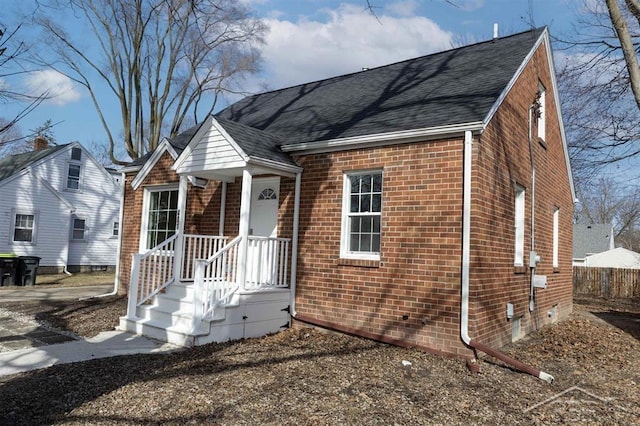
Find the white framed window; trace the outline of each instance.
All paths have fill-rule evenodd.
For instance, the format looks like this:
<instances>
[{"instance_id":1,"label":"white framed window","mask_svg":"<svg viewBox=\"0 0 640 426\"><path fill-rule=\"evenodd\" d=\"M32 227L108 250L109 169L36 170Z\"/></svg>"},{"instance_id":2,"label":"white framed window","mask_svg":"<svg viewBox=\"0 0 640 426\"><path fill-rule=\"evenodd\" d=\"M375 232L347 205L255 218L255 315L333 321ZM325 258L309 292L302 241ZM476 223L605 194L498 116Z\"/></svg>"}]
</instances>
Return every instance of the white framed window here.
<instances>
[{"instance_id":1,"label":"white framed window","mask_svg":"<svg viewBox=\"0 0 640 426\"><path fill-rule=\"evenodd\" d=\"M553 249L552 256L553 268L559 268L559 213L560 209L555 206L553 216Z\"/></svg>"},{"instance_id":2,"label":"white framed window","mask_svg":"<svg viewBox=\"0 0 640 426\"><path fill-rule=\"evenodd\" d=\"M538 105L537 128L537 134L539 139L545 140L546 134L546 100L545 87L539 82L538 94L539 93Z\"/></svg>"},{"instance_id":3,"label":"white framed window","mask_svg":"<svg viewBox=\"0 0 640 426\"><path fill-rule=\"evenodd\" d=\"M380 260L382 207L382 184L383 174L381 170L376 171L368 171L348 173L344 174L341 242L341 257L350 258Z\"/></svg>"},{"instance_id":4,"label":"white framed window","mask_svg":"<svg viewBox=\"0 0 640 426\"><path fill-rule=\"evenodd\" d=\"M514 226L515 230L515 247L514 266L524 266L524 239L525 231L524 233L525 221L525 188L516 184L515 191L515 208L514 210L515 222Z\"/></svg>"},{"instance_id":5,"label":"white framed window","mask_svg":"<svg viewBox=\"0 0 640 426\"><path fill-rule=\"evenodd\" d=\"M75 241L82 241L86 239L86 220L78 217L72 217L72 232L71 239Z\"/></svg>"},{"instance_id":6,"label":"white framed window","mask_svg":"<svg viewBox=\"0 0 640 426\"><path fill-rule=\"evenodd\" d=\"M118 221L114 221L113 223L112 232L112 237L118 237L119 233L119 223Z\"/></svg>"},{"instance_id":7,"label":"white framed window","mask_svg":"<svg viewBox=\"0 0 640 426\"><path fill-rule=\"evenodd\" d=\"M175 234L178 226L178 190L177 186L164 186L160 187L151 187L145 188L144 201L144 206L141 239L141 250L151 249Z\"/></svg>"},{"instance_id":8,"label":"white framed window","mask_svg":"<svg viewBox=\"0 0 640 426\"><path fill-rule=\"evenodd\" d=\"M77 163L69 163L68 165L67 182L66 186L67 190L79 191L81 187L81 164Z\"/></svg>"},{"instance_id":9,"label":"white framed window","mask_svg":"<svg viewBox=\"0 0 640 426\"><path fill-rule=\"evenodd\" d=\"M37 215L33 213L28 213L16 212L13 216L12 230L13 228L12 237L12 243L35 243Z\"/></svg>"}]
</instances>

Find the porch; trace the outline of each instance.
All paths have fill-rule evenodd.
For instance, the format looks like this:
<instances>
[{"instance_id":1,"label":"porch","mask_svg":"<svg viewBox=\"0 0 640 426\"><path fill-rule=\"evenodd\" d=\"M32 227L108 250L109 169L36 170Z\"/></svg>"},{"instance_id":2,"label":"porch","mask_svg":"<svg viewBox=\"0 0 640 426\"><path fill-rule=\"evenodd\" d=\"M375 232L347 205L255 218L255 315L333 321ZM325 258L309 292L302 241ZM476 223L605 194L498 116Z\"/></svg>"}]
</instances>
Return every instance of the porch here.
<instances>
[{"instance_id":1,"label":"porch","mask_svg":"<svg viewBox=\"0 0 640 426\"><path fill-rule=\"evenodd\" d=\"M228 236L210 236L177 233L145 253L137 253L133 255L127 315L121 319L119 328L183 346L190 346L260 336L276 332L289 325L290 284L291 262L290 239L258 236L236 237L230 240Z\"/></svg>"}]
</instances>

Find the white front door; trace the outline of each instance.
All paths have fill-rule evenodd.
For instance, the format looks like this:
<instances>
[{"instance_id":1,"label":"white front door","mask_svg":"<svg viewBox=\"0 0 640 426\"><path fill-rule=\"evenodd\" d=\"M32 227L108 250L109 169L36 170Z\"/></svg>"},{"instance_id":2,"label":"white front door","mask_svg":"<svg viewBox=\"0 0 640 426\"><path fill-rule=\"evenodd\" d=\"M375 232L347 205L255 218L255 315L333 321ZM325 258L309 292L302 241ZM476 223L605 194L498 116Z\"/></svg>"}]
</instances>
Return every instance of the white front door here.
<instances>
[{"instance_id":1,"label":"white front door","mask_svg":"<svg viewBox=\"0 0 640 426\"><path fill-rule=\"evenodd\" d=\"M247 280L250 285L261 286L274 284L276 279L276 266L275 261L278 257L276 242L253 237L277 237L277 225L279 198L279 189L280 177L273 178L262 178L254 179L252 183L252 189L250 210L248 256L247 263L248 267Z\"/></svg>"}]
</instances>

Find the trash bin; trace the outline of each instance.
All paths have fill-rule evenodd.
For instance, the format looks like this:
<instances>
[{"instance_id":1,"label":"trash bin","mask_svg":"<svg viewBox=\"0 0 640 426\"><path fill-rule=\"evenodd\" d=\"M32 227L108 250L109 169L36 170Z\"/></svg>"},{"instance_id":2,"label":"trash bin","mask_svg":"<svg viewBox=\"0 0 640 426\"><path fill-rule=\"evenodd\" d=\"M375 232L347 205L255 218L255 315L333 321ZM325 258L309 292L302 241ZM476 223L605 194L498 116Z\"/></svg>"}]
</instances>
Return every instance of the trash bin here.
<instances>
[{"instance_id":1,"label":"trash bin","mask_svg":"<svg viewBox=\"0 0 640 426\"><path fill-rule=\"evenodd\" d=\"M18 274L18 261L19 259L17 255L10 253L0 253L0 286L11 285L16 285L18 282L17 276Z\"/></svg>"},{"instance_id":2,"label":"trash bin","mask_svg":"<svg viewBox=\"0 0 640 426\"><path fill-rule=\"evenodd\" d=\"M18 281L20 285L36 285L36 279L39 262L41 258L36 256L19 256L19 266Z\"/></svg>"}]
</instances>

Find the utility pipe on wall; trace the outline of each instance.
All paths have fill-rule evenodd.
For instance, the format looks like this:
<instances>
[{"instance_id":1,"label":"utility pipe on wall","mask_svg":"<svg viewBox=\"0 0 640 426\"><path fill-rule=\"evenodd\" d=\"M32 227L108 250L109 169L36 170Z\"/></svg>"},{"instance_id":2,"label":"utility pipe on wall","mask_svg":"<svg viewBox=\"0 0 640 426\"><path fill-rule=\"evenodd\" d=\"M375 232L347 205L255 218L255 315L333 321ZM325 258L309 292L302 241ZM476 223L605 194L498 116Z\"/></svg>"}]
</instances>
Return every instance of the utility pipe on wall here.
<instances>
[{"instance_id":1,"label":"utility pipe on wall","mask_svg":"<svg viewBox=\"0 0 640 426\"><path fill-rule=\"evenodd\" d=\"M463 183L463 199L462 242L461 293L461 321L460 330L461 338L466 345L483 352L504 362L521 371L525 372L548 382L551 383L555 380L552 375L536 369L472 339L469 335L469 297L470 261L471 205L471 181L473 137L471 131L465 131L463 154L463 166L464 170Z\"/></svg>"},{"instance_id":2,"label":"utility pipe on wall","mask_svg":"<svg viewBox=\"0 0 640 426\"><path fill-rule=\"evenodd\" d=\"M532 117L533 113L537 114L539 98L540 95L538 91L536 98L529 108L528 115L528 137L531 168L531 217L530 240L530 263L529 261L530 272L529 312L533 312L535 309L535 295L534 278L537 261L535 251L535 192L536 175L534 154L533 147L533 141L532 128L533 122Z\"/></svg>"}]
</instances>

